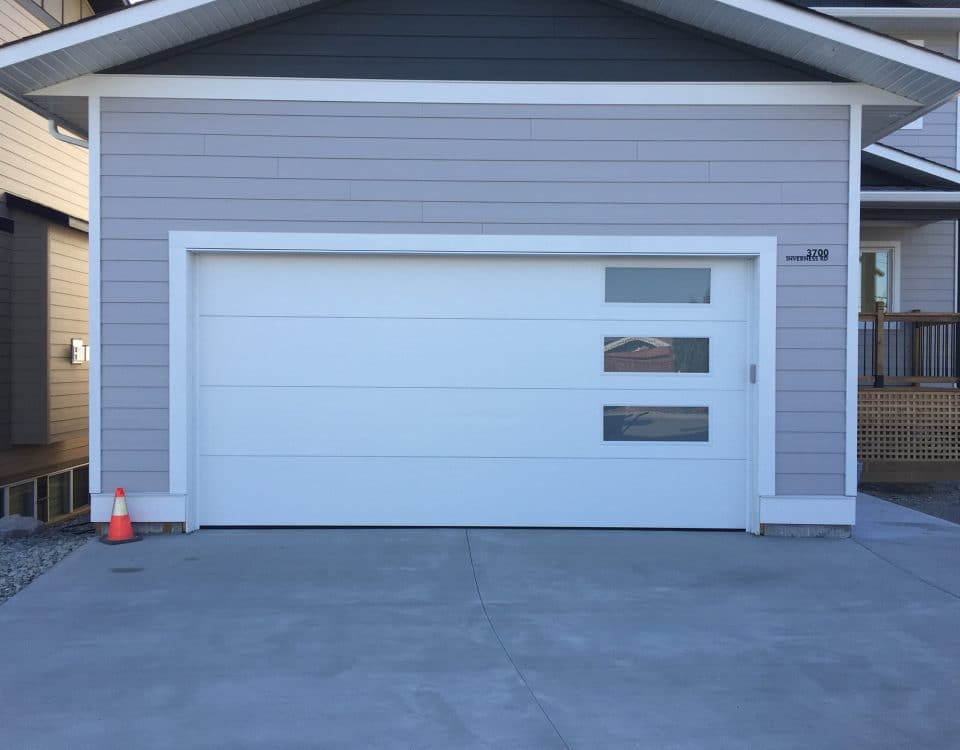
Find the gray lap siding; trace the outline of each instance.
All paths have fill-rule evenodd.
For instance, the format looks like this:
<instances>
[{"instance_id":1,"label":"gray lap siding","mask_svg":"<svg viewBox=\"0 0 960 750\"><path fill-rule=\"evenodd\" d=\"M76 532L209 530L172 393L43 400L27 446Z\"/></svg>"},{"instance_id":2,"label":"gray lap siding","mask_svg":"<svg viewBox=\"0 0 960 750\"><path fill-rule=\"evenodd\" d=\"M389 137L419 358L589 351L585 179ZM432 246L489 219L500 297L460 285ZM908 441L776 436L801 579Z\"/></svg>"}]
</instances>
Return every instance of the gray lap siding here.
<instances>
[{"instance_id":1,"label":"gray lap siding","mask_svg":"<svg viewBox=\"0 0 960 750\"><path fill-rule=\"evenodd\" d=\"M445 105L103 99L101 146L102 486L145 492L168 491L167 233L172 230L326 232L650 235L773 235L779 237L778 309L777 494L844 494L846 244L847 240L848 111L846 107ZM811 245L831 247L831 261L821 265L787 265L785 257L803 252Z\"/></svg>"}]
</instances>

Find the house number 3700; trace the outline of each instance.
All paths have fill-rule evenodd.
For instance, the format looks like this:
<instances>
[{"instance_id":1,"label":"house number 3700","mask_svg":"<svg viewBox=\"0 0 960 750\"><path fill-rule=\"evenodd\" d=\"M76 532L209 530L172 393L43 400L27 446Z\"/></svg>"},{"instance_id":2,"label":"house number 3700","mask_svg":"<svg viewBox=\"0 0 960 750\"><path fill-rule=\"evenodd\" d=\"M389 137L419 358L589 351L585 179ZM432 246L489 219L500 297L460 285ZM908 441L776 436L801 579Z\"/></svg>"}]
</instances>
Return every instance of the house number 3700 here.
<instances>
[{"instance_id":1,"label":"house number 3700","mask_svg":"<svg viewBox=\"0 0 960 750\"><path fill-rule=\"evenodd\" d=\"M829 249L823 248L808 248L806 251L806 257L808 261L826 261L829 259L830 253Z\"/></svg>"}]
</instances>

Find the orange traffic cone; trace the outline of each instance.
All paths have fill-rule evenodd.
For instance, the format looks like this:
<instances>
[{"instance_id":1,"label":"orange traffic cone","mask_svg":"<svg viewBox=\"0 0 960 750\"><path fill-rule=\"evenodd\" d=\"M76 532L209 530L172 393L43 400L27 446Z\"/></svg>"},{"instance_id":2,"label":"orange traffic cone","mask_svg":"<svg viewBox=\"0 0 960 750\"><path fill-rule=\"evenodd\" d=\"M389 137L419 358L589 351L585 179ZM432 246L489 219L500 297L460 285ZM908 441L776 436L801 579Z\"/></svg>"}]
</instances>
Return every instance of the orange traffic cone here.
<instances>
[{"instance_id":1,"label":"orange traffic cone","mask_svg":"<svg viewBox=\"0 0 960 750\"><path fill-rule=\"evenodd\" d=\"M126 505L124 488L116 488L113 509L107 535L99 539L104 543L113 545L139 541L143 538L134 534Z\"/></svg>"}]
</instances>

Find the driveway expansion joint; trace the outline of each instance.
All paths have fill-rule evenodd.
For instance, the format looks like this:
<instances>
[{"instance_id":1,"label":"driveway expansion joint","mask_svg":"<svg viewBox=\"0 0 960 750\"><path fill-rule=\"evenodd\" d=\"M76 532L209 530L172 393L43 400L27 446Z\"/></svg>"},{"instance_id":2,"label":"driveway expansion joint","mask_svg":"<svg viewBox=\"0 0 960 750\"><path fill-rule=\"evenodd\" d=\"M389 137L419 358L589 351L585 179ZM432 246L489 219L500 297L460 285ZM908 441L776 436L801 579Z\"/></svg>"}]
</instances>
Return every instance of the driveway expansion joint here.
<instances>
[{"instance_id":1,"label":"driveway expansion joint","mask_svg":"<svg viewBox=\"0 0 960 750\"><path fill-rule=\"evenodd\" d=\"M470 539L469 529L464 529L467 550L477 596L485 618L494 636L507 659L541 713L552 728L563 747L567 750L571 749L556 725L545 709L507 648L491 618L486 606L480 587Z\"/></svg>"},{"instance_id":2,"label":"driveway expansion joint","mask_svg":"<svg viewBox=\"0 0 960 750\"><path fill-rule=\"evenodd\" d=\"M955 599L960 600L960 595L948 589L942 587L906 568L896 563L857 539L853 537L853 541L859 546L883 562L916 580L930 587Z\"/></svg>"}]
</instances>

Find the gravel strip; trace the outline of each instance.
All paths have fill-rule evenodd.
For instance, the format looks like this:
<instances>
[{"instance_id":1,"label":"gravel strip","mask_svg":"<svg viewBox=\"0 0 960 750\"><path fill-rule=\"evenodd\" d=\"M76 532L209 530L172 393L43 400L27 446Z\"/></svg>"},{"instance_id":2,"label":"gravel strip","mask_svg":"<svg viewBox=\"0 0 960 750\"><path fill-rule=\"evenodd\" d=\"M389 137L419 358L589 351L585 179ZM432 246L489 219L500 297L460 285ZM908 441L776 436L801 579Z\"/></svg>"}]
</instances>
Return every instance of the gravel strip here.
<instances>
[{"instance_id":1,"label":"gravel strip","mask_svg":"<svg viewBox=\"0 0 960 750\"><path fill-rule=\"evenodd\" d=\"M960 525L960 482L930 482L928 483L874 483L860 485L861 491L889 501Z\"/></svg>"},{"instance_id":2,"label":"gravel strip","mask_svg":"<svg viewBox=\"0 0 960 750\"><path fill-rule=\"evenodd\" d=\"M95 529L88 516L83 515L43 527L30 535L0 537L0 604L7 600L71 552L87 543L93 537Z\"/></svg>"}]
</instances>

